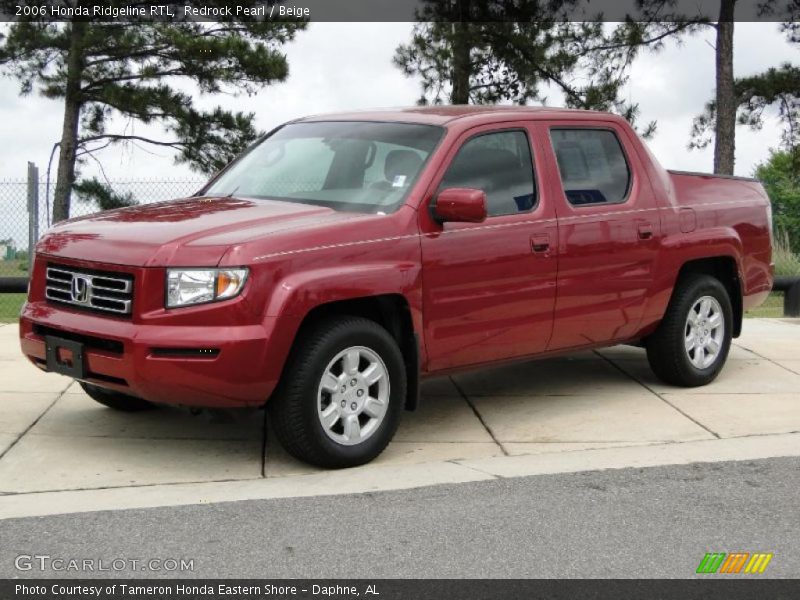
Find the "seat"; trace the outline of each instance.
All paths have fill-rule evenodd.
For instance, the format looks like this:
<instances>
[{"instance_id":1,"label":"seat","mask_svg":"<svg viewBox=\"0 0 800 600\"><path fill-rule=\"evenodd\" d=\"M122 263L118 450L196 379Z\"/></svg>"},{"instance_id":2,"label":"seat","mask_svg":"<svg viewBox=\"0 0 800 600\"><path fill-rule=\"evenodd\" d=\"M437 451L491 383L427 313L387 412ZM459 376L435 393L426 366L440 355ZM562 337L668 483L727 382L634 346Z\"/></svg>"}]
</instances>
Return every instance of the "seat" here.
<instances>
[{"instance_id":1,"label":"seat","mask_svg":"<svg viewBox=\"0 0 800 600\"><path fill-rule=\"evenodd\" d=\"M370 187L374 189L385 191L406 187L417 175L422 165L423 161L417 153L410 150L392 150L386 156L384 167L384 174L385 180L374 182Z\"/></svg>"}]
</instances>

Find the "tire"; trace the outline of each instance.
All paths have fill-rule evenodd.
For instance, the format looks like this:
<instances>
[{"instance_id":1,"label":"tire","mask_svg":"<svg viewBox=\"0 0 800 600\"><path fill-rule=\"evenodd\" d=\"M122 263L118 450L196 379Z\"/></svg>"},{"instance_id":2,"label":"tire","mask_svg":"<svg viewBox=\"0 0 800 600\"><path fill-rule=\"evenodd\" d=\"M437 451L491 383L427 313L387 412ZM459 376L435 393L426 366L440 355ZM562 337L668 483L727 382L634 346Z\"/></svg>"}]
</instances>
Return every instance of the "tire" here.
<instances>
[{"instance_id":1,"label":"tire","mask_svg":"<svg viewBox=\"0 0 800 600\"><path fill-rule=\"evenodd\" d=\"M359 317L342 316L323 320L299 336L288 361L278 388L268 403L267 408L276 434L283 447L293 456L307 463L326 468L345 468L365 464L379 455L392 439L398 426L406 395L406 371L402 354L394 338L378 323Z\"/></svg>"},{"instance_id":2,"label":"tire","mask_svg":"<svg viewBox=\"0 0 800 600\"><path fill-rule=\"evenodd\" d=\"M680 280L674 291L665 315L657 330L646 342L648 361L655 375L665 383L683 387L696 387L708 384L716 378L725 364L731 344L733 324L733 311L728 291L720 281L708 275L690 274ZM722 323L720 332L718 323Z\"/></svg>"},{"instance_id":3,"label":"tire","mask_svg":"<svg viewBox=\"0 0 800 600\"><path fill-rule=\"evenodd\" d=\"M112 409L125 412L136 412L154 409L158 407L154 404L136 397L110 390L91 384L79 382L84 391L94 400L103 405Z\"/></svg>"}]
</instances>

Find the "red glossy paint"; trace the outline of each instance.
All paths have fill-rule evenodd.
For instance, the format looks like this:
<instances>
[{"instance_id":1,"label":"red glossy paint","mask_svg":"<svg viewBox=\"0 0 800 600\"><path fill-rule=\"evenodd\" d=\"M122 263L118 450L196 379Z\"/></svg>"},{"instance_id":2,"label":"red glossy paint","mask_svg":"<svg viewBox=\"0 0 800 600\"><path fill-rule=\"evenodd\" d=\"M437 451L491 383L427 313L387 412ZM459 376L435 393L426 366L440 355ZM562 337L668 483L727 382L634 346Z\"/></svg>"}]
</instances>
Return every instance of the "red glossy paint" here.
<instances>
[{"instance_id":1,"label":"red glossy paint","mask_svg":"<svg viewBox=\"0 0 800 600\"><path fill-rule=\"evenodd\" d=\"M487 218L486 195L482 190L463 188L449 188L441 191L437 196L434 210L436 218L441 222L458 222L481 223Z\"/></svg>"},{"instance_id":2,"label":"red glossy paint","mask_svg":"<svg viewBox=\"0 0 800 600\"><path fill-rule=\"evenodd\" d=\"M315 117L309 120L414 122L443 126L446 133L399 211L386 215L345 213L315 206L242 198L193 198L104 213L59 224L38 243L29 296L20 320L21 349L37 366L45 367L44 329L122 343L122 353L86 346L88 381L157 402L198 406L250 406L264 404L274 389L302 321L312 310L327 303L391 294L407 303L419 345L422 376L485 364L638 340L654 330L663 315L681 267L691 260L723 257L734 262L744 309L761 303L772 284L771 239L767 197L758 182L669 172L662 168L623 119L603 113L518 107L435 107ZM509 129L526 132L531 146L538 198L532 211L471 222L440 222L429 211L446 168L464 142L476 134ZM608 128L617 134L633 173L627 201L615 205L572 206L564 196L550 139L550 127ZM127 319L82 312L47 302L43 291L47 262L134 275L133 315ZM164 307L166 267L250 267L250 277L240 297L224 302L169 310ZM158 348L215 348L219 354L200 358L159 355Z\"/></svg>"}]
</instances>

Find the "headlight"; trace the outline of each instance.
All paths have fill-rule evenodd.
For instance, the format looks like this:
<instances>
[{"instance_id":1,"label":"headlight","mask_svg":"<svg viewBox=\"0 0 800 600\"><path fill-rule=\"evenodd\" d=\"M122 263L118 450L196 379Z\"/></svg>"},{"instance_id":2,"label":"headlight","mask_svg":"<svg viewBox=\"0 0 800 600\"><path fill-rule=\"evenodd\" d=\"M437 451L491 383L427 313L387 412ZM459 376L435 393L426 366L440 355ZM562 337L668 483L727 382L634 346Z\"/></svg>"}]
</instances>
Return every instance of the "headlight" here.
<instances>
[{"instance_id":1,"label":"headlight","mask_svg":"<svg viewBox=\"0 0 800 600\"><path fill-rule=\"evenodd\" d=\"M195 305L233 298L240 293L247 279L248 271L245 267L237 269L167 269L167 308Z\"/></svg>"}]
</instances>

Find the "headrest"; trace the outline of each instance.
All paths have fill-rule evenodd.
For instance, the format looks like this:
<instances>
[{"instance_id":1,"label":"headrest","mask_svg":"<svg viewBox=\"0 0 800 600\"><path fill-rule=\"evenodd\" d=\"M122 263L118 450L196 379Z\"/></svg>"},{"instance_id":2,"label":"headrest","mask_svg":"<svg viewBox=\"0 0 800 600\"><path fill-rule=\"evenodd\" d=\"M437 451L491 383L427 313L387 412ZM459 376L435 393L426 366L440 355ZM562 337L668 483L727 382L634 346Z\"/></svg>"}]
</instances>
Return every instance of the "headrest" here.
<instances>
[{"instance_id":1,"label":"headrest","mask_svg":"<svg viewBox=\"0 0 800 600\"><path fill-rule=\"evenodd\" d=\"M388 153L385 160L384 173L387 181L393 182L397 176L404 176L406 181L411 179L416 176L422 164L422 160L417 153L409 150L393 150Z\"/></svg>"}]
</instances>

